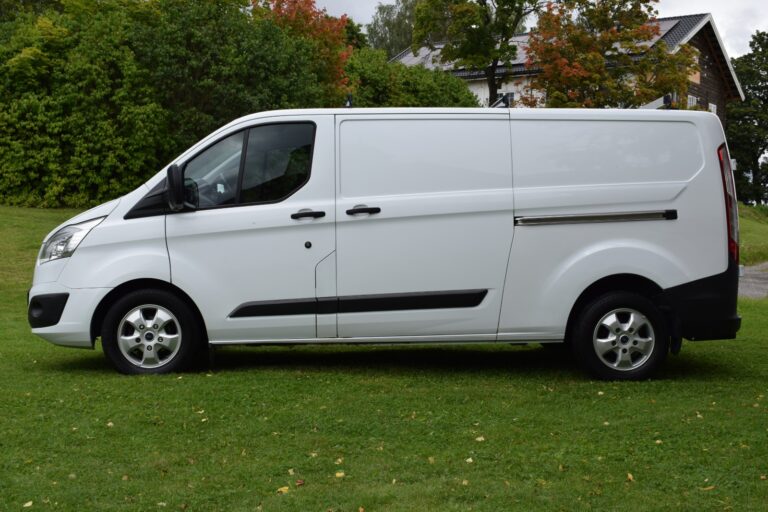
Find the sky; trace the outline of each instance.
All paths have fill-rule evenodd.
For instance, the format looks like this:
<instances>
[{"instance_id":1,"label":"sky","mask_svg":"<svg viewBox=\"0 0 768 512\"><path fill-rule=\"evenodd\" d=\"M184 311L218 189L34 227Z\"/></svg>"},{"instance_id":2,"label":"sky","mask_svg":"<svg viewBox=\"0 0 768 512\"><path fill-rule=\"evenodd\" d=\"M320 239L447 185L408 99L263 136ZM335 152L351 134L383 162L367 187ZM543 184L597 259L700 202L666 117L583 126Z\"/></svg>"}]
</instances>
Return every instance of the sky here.
<instances>
[{"instance_id":1,"label":"sky","mask_svg":"<svg viewBox=\"0 0 768 512\"><path fill-rule=\"evenodd\" d=\"M768 31L768 0L661 0L657 6L660 16L671 16L687 14L695 14L707 12L712 13L718 30L725 45L729 56L736 57L748 52L750 36L757 30ZM370 22L376 7L378 3L394 3L394 0L316 0L317 7L326 8L329 14L337 16L344 14L351 16L356 22L364 25Z\"/></svg>"}]
</instances>

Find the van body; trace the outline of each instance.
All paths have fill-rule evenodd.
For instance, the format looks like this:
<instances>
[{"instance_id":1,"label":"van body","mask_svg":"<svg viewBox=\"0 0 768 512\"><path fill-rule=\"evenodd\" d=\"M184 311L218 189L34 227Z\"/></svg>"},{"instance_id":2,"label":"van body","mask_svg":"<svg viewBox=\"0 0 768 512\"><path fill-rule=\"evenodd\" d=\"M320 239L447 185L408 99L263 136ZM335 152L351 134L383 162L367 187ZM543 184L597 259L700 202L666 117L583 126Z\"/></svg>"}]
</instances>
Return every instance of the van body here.
<instances>
[{"instance_id":1,"label":"van body","mask_svg":"<svg viewBox=\"0 0 768 512\"><path fill-rule=\"evenodd\" d=\"M34 333L57 345L92 348L99 336L109 360L123 373L154 373L181 370L210 345L332 343L530 343L568 345L595 376L616 379L647 378L682 340L733 339L741 324L736 309L738 278L738 223L733 177L722 127L716 116L700 112L532 109L340 109L263 112L238 119L204 138L135 191L79 215L54 230L43 242L29 296L29 320Z\"/></svg>"}]
</instances>

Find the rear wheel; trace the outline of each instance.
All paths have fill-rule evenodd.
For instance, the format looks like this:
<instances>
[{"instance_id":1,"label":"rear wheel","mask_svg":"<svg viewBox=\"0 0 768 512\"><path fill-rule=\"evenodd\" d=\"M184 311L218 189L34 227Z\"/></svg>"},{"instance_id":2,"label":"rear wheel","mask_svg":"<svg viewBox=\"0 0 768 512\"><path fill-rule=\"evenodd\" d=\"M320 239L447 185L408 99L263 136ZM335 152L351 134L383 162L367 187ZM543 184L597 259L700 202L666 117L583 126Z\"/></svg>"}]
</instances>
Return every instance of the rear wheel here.
<instances>
[{"instance_id":1,"label":"rear wheel","mask_svg":"<svg viewBox=\"0 0 768 512\"><path fill-rule=\"evenodd\" d=\"M170 293L162 290L139 290L130 293L118 300L109 310L104 321L101 334L103 350L107 358L119 372L129 374L152 374L167 373L187 369L197 358L202 350L203 342L202 330L196 320L194 313L187 303Z\"/></svg>"},{"instance_id":2,"label":"rear wheel","mask_svg":"<svg viewBox=\"0 0 768 512\"><path fill-rule=\"evenodd\" d=\"M574 328L574 349L583 366L595 377L608 380L639 380L648 378L663 364L669 349L669 336L664 317L652 301L641 295L628 292L613 292L600 296L585 306L579 317Z\"/></svg>"}]
</instances>

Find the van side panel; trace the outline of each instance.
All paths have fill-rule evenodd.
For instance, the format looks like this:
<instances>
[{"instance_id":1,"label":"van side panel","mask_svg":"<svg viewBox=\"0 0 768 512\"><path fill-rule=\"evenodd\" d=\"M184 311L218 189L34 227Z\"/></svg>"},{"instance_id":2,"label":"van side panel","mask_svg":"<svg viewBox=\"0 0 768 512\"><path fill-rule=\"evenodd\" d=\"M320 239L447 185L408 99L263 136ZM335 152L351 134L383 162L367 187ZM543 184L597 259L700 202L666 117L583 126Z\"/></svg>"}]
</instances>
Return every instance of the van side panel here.
<instances>
[{"instance_id":1,"label":"van side panel","mask_svg":"<svg viewBox=\"0 0 768 512\"><path fill-rule=\"evenodd\" d=\"M352 114L337 117L338 150L337 235L338 291L340 297L338 321L339 337L389 337L445 335L485 335L495 340L504 280L513 233L513 206L510 139L508 115L505 111L478 114L368 116ZM360 206L381 209L372 215L349 213Z\"/></svg>"},{"instance_id":2,"label":"van side panel","mask_svg":"<svg viewBox=\"0 0 768 512\"><path fill-rule=\"evenodd\" d=\"M517 226L509 264L499 329L501 339L563 339L569 313L579 295L594 282L615 274L632 274L645 277L665 289L721 273L727 268L722 191L716 150L724 137L715 116L650 114L640 118L611 111L596 115L592 111L589 119L557 118L555 114L526 118L526 114L512 120L513 168Z\"/></svg>"}]
</instances>

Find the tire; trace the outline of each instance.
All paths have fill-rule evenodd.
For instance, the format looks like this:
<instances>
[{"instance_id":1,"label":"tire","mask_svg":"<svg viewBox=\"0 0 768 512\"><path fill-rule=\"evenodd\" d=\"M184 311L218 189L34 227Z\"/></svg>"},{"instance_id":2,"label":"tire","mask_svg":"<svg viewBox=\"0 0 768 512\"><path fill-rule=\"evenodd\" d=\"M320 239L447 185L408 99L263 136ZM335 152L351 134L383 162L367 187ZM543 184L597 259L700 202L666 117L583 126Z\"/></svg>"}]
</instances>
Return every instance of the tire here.
<instances>
[{"instance_id":1,"label":"tire","mask_svg":"<svg viewBox=\"0 0 768 512\"><path fill-rule=\"evenodd\" d=\"M176 372L188 369L198 360L203 352L205 337L192 309L187 303L175 295L166 291L154 289L132 291L115 302L108 311L103 322L101 334L103 350L107 359L122 374L159 374Z\"/></svg>"},{"instance_id":2,"label":"tire","mask_svg":"<svg viewBox=\"0 0 768 512\"><path fill-rule=\"evenodd\" d=\"M596 298L584 307L578 317L574 327L573 347L575 355L585 369L596 378L604 380L642 380L650 378L663 364L669 351L669 332L663 315L651 300L641 295L629 292L611 292Z\"/></svg>"}]
</instances>

